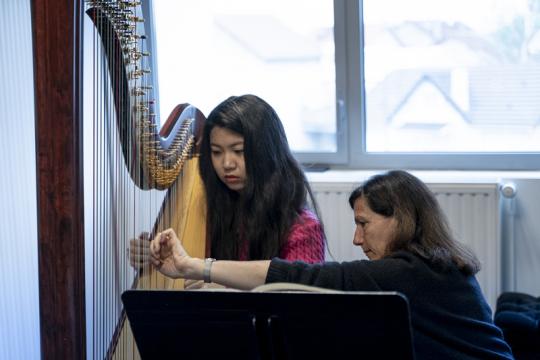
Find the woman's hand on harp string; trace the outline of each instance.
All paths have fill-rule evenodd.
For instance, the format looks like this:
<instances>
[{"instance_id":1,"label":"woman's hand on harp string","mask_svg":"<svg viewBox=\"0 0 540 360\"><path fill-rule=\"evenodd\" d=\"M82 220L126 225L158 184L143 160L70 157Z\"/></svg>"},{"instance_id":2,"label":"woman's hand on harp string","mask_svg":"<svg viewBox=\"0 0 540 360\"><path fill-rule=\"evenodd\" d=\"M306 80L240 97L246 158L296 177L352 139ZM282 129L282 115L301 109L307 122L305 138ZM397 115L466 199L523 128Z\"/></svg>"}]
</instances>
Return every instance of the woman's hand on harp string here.
<instances>
[{"instance_id":1,"label":"woman's hand on harp string","mask_svg":"<svg viewBox=\"0 0 540 360\"><path fill-rule=\"evenodd\" d=\"M190 257L182 246L180 241L172 228L166 230L157 234L150 244L150 254L153 265L163 274L172 278L185 278L190 276L189 265Z\"/></svg>"},{"instance_id":2,"label":"woman's hand on harp string","mask_svg":"<svg viewBox=\"0 0 540 360\"><path fill-rule=\"evenodd\" d=\"M142 268L150 264L150 234L147 232L142 232L139 237L134 239L130 239L128 254L131 266L137 270Z\"/></svg>"},{"instance_id":3,"label":"woman's hand on harp string","mask_svg":"<svg viewBox=\"0 0 540 360\"><path fill-rule=\"evenodd\" d=\"M151 260L154 266L164 275L173 278L180 278L196 280L202 280L204 277L204 270L207 263L204 259L193 258L188 255L175 233L172 229L168 229L160 233L151 241L150 248ZM264 284L267 276L270 264L270 260L260 260L256 261L219 261L209 262L209 264L215 263L211 268L211 273L209 277L216 283L223 285L229 288L244 289L251 289L257 286Z\"/></svg>"}]
</instances>

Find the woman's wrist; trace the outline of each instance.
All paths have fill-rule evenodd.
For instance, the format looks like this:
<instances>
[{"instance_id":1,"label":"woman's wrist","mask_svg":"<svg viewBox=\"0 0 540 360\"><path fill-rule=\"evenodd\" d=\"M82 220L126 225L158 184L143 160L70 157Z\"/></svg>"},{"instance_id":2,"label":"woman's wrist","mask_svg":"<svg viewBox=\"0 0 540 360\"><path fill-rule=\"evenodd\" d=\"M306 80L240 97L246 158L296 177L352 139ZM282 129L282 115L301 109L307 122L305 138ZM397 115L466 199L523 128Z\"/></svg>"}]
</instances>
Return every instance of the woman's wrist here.
<instances>
[{"instance_id":1,"label":"woman's wrist","mask_svg":"<svg viewBox=\"0 0 540 360\"><path fill-rule=\"evenodd\" d=\"M184 277L187 279L200 280L204 279L203 278L203 274L205 263L206 262L202 259L196 258L190 258L188 264L187 270Z\"/></svg>"}]
</instances>

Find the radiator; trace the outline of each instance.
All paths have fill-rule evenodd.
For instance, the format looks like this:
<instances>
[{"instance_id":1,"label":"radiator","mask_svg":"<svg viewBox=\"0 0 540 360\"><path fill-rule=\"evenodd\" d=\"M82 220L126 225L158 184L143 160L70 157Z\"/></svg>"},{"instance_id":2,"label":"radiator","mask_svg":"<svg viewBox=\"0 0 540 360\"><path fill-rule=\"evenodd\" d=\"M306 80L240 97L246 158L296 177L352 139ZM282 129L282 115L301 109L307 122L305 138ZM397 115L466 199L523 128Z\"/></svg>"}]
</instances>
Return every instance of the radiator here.
<instances>
[{"instance_id":1,"label":"radiator","mask_svg":"<svg viewBox=\"0 0 540 360\"><path fill-rule=\"evenodd\" d=\"M478 281L491 308L495 309L496 300L501 291L501 219L499 187L497 183L485 184L438 184L427 184L435 195L447 217L450 226L455 238L470 247L482 263L482 269L477 275ZM353 245L354 226L353 213L348 203L348 196L357 184L349 182L336 183L312 182L312 188L319 206L327 237L328 245L327 260L347 261L365 258L361 249Z\"/></svg>"}]
</instances>

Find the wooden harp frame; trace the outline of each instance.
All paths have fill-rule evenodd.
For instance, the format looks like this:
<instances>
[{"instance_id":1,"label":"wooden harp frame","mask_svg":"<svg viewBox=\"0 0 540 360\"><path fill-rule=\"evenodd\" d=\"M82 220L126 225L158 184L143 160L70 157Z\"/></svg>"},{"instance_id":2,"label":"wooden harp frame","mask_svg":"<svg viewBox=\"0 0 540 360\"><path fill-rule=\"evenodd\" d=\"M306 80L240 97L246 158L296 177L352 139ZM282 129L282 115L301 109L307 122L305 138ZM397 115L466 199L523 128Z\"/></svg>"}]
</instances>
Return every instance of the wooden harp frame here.
<instances>
[{"instance_id":1,"label":"wooden harp frame","mask_svg":"<svg viewBox=\"0 0 540 360\"><path fill-rule=\"evenodd\" d=\"M38 233L38 253L41 349L43 359L85 359L87 353L85 289L83 145L83 72L82 68L83 62L82 29L85 5L84 0L32 0L31 4L33 32L35 96ZM179 106L172 113L162 131L166 133L174 128L175 119L185 110L185 106ZM143 189L147 186L132 176L135 183Z\"/></svg>"}]
</instances>

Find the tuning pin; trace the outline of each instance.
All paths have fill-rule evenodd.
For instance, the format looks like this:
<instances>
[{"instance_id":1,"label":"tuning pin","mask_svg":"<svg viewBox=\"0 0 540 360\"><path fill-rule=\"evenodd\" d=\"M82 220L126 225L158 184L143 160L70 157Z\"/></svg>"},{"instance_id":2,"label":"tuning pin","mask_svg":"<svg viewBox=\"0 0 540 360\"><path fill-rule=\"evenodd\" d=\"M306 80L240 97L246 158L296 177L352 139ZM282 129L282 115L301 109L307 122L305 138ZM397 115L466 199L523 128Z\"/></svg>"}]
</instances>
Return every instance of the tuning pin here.
<instances>
[{"instance_id":1,"label":"tuning pin","mask_svg":"<svg viewBox=\"0 0 540 360\"><path fill-rule=\"evenodd\" d=\"M130 74L130 78L132 79L136 79L142 77L142 76L151 72L149 69L136 69L138 70L133 70Z\"/></svg>"},{"instance_id":2,"label":"tuning pin","mask_svg":"<svg viewBox=\"0 0 540 360\"><path fill-rule=\"evenodd\" d=\"M140 5L142 3L138 1L120 1L120 6L124 8L131 7L135 7Z\"/></svg>"},{"instance_id":3,"label":"tuning pin","mask_svg":"<svg viewBox=\"0 0 540 360\"><path fill-rule=\"evenodd\" d=\"M144 56L148 56L151 54L148 52L143 52L135 51L131 51L130 53L130 57L134 60L138 60L142 57Z\"/></svg>"},{"instance_id":4,"label":"tuning pin","mask_svg":"<svg viewBox=\"0 0 540 360\"><path fill-rule=\"evenodd\" d=\"M149 111L149 107L142 105L136 105L135 108L136 111L141 112L145 112Z\"/></svg>"},{"instance_id":5,"label":"tuning pin","mask_svg":"<svg viewBox=\"0 0 540 360\"><path fill-rule=\"evenodd\" d=\"M142 22L140 23L144 22L144 19L136 16L127 16L128 20L135 22Z\"/></svg>"},{"instance_id":6,"label":"tuning pin","mask_svg":"<svg viewBox=\"0 0 540 360\"><path fill-rule=\"evenodd\" d=\"M138 87L137 87L132 90L132 95L137 96L142 96L146 95L146 92L142 89Z\"/></svg>"}]
</instances>

